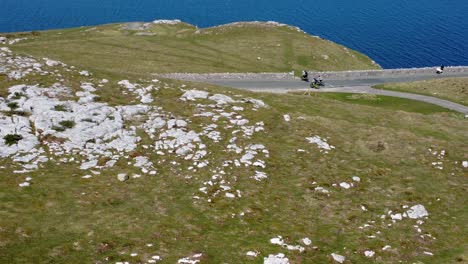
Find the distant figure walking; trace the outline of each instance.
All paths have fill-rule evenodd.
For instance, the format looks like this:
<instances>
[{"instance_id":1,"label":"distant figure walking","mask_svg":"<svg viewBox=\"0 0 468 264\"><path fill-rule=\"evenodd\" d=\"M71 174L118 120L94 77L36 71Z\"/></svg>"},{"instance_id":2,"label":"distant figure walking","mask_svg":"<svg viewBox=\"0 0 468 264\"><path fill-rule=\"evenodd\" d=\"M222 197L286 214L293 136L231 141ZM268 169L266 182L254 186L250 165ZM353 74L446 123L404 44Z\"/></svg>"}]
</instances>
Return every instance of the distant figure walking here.
<instances>
[{"instance_id":1,"label":"distant figure walking","mask_svg":"<svg viewBox=\"0 0 468 264\"><path fill-rule=\"evenodd\" d=\"M437 68L436 69L436 74L442 74L444 71L445 66L441 65L443 66L441 66Z\"/></svg>"}]
</instances>

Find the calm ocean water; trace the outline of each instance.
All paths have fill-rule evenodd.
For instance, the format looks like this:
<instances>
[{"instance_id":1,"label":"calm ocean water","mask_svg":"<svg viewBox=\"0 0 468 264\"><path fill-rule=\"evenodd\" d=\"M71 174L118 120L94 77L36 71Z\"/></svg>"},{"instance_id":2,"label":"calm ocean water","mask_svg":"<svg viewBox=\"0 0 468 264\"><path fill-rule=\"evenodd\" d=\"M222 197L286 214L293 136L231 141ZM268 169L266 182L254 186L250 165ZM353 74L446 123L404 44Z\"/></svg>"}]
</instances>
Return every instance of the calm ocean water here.
<instances>
[{"instance_id":1,"label":"calm ocean water","mask_svg":"<svg viewBox=\"0 0 468 264\"><path fill-rule=\"evenodd\" d=\"M201 27L205 27L237 21L270 20L291 24L299 27L311 34L323 37L355 49L368 55L385 68L430 66L439 65L468 65L468 0L307 0L168 0L13 0L0 0L0 32L8 32L52 29L128 21L151 21L155 19L179 19Z\"/></svg>"}]
</instances>

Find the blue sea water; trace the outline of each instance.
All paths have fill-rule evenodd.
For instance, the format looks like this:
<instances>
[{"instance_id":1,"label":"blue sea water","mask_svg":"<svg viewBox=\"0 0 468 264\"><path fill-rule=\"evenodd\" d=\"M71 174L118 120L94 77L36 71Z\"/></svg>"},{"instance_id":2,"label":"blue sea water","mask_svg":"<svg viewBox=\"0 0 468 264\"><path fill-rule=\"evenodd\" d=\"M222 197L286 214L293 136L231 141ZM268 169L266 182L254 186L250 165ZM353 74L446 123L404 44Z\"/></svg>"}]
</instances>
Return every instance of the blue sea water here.
<instances>
[{"instance_id":1,"label":"blue sea water","mask_svg":"<svg viewBox=\"0 0 468 264\"><path fill-rule=\"evenodd\" d=\"M207 27L237 21L276 21L297 26L309 33L326 38L367 54L384 68L433 66L438 65L468 65L468 0L307 0L139 0L0 0L0 32L26 31L63 28L116 22L137 21L151 21L155 19L178 19L202 27Z\"/></svg>"}]
</instances>

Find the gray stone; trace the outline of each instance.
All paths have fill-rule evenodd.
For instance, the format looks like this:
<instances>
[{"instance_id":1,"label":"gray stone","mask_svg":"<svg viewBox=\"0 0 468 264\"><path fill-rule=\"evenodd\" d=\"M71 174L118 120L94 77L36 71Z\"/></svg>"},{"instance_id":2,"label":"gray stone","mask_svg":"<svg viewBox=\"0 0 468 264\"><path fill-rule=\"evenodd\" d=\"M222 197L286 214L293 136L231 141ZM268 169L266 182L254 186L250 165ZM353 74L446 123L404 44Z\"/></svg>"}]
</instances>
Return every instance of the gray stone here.
<instances>
[{"instance_id":1,"label":"gray stone","mask_svg":"<svg viewBox=\"0 0 468 264\"><path fill-rule=\"evenodd\" d=\"M118 180L122 182L124 182L128 180L129 178L128 174L126 173L121 173L117 175Z\"/></svg>"}]
</instances>

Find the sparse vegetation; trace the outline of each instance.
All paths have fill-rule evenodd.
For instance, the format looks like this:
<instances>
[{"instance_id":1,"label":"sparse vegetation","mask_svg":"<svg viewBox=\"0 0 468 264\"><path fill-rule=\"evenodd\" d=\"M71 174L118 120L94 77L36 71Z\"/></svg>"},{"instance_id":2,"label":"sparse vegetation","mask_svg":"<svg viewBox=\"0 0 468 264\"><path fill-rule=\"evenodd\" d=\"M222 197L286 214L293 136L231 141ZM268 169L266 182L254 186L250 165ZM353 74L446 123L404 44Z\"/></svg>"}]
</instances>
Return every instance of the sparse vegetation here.
<instances>
[{"instance_id":1,"label":"sparse vegetation","mask_svg":"<svg viewBox=\"0 0 468 264\"><path fill-rule=\"evenodd\" d=\"M57 111L67 112L68 110L66 106L62 104L58 105L56 105L54 106L54 110Z\"/></svg>"},{"instance_id":2,"label":"sparse vegetation","mask_svg":"<svg viewBox=\"0 0 468 264\"><path fill-rule=\"evenodd\" d=\"M11 97L15 100L17 100L26 95L24 95L24 94L19 92L15 92L13 97Z\"/></svg>"},{"instance_id":3,"label":"sparse vegetation","mask_svg":"<svg viewBox=\"0 0 468 264\"><path fill-rule=\"evenodd\" d=\"M7 103L7 106L11 109L13 110L18 108L19 106L17 102L11 102Z\"/></svg>"},{"instance_id":4,"label":"sparse vegetation","mask_svg":"<svg viewBox=\"0 0 468 264\"><path fill-rule=\"evenodd\" d=\"M4 112L5 115L10 116L27 116L31 115L27 112L23 111L11 110L12 111L8 111Z\"/></svg>"},{"instance_id":5,"label":"sparse vegetation","mask_svg":"<svg viewBox=\"0 0 468 264\"><path fill-rule=\"evenodd\" d=\"M17 134L8 134L3 138L6 145L10 146L13 145L17 144L19 141L23 139L23 137L21 135Z\"/></svg>"},{"instance_id":6,"label":"sparse vegetation","mask_svg":"<svg viewBox=\"0 0 468 264\"><path fill-rule=\"evenodd\" d=\"M57 126L53 126L52 129L56 131L61 132L65 131L67 129L73 128L75 126L75 122L72 120L66 120L59 122L59 125Z\"/></svg>"},{"instance_id":7,"label":"sparse vegetation","mask_svg":"<svg viewBox=\"0 0 468 264\"><path fill-rule=\"evenodd\" d=\"M63 126L53 126L52 129L58 132L62 132L66 130Z\"/></svg>"},{"instance_id":8,"label":"sparse vegetation","mask_svg":"<svg viewBox=\"0 0 468 264\"><path fill-rule=\"evenodd\" d=\"M59 123L62 127L67 128L69 129L74 127L75 126L75 122L72 120L66 120L59 122Z\"/></svg>"},{"instance_id":9,"label":"sparse vegetation","mask_svg":"<svg viewBox=\"0 0 468 264\"><path fill-rule=\"evenodd\" d=\"M95 121L93 119L89 118L85 118L80 120L83 122L86 122L95 123Z\"/></svg>"}]
</instances>

